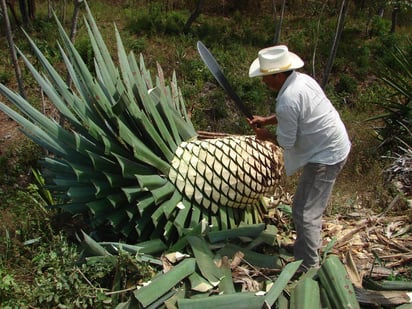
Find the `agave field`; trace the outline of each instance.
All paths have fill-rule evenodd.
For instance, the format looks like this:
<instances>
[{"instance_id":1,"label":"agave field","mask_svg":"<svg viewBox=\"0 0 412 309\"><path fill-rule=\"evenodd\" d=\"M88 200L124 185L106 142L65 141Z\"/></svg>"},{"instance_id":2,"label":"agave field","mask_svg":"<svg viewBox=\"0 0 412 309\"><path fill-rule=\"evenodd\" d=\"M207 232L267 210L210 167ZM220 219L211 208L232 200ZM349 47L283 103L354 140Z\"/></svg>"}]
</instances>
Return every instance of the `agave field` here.
<instances>
[{"instance_id":1,"label":"agave field","mask_svg":"<svg viewBox=\"0 0 412 309\"><path fill-rule=\"evenodd\" d=\"M78 248L76 270L62 280L72 281L75 273L96 295L84 295L72 303L61 301L52 292L37 299L36 307L49 308L306 308L412 308L411 262L412 258L410 214L406 212L390 217L386 216L402 196L398 194L388 206L378 213L371 209L329 216L325 219L321 266L302 274L298 271L301 261L294 261L290 248L293 241L293 227L291 221L291 196L287 191L282 173L282 151L276 145L257 140L254 136L198 131L193 124L175 73L169 81L158 64L154 76L146 66L144 56L125 51L120 31L114 26L117 55L112 55L87 4L85 23L93 52L94 68L88 66L56 17L56 28L60 34L59 48L70 82L51 64L42 49L26 34L35 58L18 51L20 57L49 102L60 116L60 121L34 107L30 101L1 83L0 92L5 99L0 105L0 110L18 123L26 136L47 151L38 169L32 169L37 182L36 196L50 208L73 218L81 218L84 229L77 229L75 235ZM105 284L93 280L82 267L99 264L108 267L112 275ZM5 302L10 295L11 277L0 272L0 299ZM409 176L399 177L399 169L395 163L388 171L402 179L403 187L410 188ZM29 239L23 245L35 244L40 239ZM51 272L53 267L42 266L44 273ZM397 164L402 165L408 158L400 157ZM50 281L49 285L57 287L62 283ZM6 308L15 308L8 302Z\"/></svg>"}]
</instances>

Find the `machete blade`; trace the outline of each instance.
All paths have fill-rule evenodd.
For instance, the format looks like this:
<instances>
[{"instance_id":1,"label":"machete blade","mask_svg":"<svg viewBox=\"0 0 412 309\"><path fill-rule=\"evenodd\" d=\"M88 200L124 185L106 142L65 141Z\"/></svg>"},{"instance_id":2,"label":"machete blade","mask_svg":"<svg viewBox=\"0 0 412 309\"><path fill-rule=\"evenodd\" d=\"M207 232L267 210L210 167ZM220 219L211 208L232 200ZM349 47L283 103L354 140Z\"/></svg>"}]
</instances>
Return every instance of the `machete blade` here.
<instances>
[{"instance_id":1,"label":"machete blade","mask_svg":"<svg viewBox=\"0 0 412 309\"><path fill-rule=\"evenodd\" d=\"M205 63L209 70L220 85L227 93L232 99L241 111L247 118L252 119L254 115L250 111L244 104L240 98L233 89L227 80L222 71L219 65L211 53L201 41L197 41L197 47L198 51L204 63Z\"/></svg>"}]
</instances>

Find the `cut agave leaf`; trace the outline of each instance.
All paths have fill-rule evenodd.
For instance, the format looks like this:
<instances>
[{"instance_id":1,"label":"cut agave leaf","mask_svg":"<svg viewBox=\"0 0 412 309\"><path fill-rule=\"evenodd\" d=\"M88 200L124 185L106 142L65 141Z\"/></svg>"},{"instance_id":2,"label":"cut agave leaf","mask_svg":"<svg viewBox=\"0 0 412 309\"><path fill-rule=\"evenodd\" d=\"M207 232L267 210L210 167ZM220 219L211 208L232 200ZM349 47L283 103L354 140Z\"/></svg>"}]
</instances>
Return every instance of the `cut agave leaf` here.
<instances>
[{"instance_id":1,"label":"cut agave leaf","mask_svg":"<svg viewBox=\"0 0 412 309\"><path fill-rule=\"evenodd\" d=\"M251 237L253 238L260 234L264 229L265 228L265 224L261 223L262 224L257 224L245 226L240 226L240 227L228 230L216 231L210 231L207 235L211 243L215 243L223 240L227 240L232 238L247 237Z\"/></svg>"},{"instance_id":2,"label":"cut agave leaf","mask_svg":"<svg viewBox=\"0 0 412 309\"><path fill-rule=\"evenodd\" d=\"M348 308L355 309L360 308L359 302L357 300L354 288L352 283L349 279L349 277L343 264L336 255L329 255L325 260L322 265L318 272L319 278L322 285L325 289L327 293L329 300L333 307L338 308Z\"/></svg>"},{"instance_id":3,"label":"cut agave leaf","mask_svg":"<svg viewBox=\"0 0 412 309\"><path fill-rule=\"evenodd\" d=\"M107 256L111 255L103 246L94 240L89 236L86 233L82 232L83 238L84 239L82 243L83 243L84 250L83 255L86 256Z\"/></svg>"},{"instance_id":4,"label":"cut agave leaf","mask_svg":"<svg viewBox=\"0 0 412 309\"><path fill-rule=\"evenodd\" d=\"M165 294L172 289L183 279L189 276L194 273L196 264L195 259L189 258L181 262L166 273L156 277L147 285L142 287L138 290L134 292L134 296L139 302L142 306L147 307Z\"/></svg>"},{"instance_id":5,"label":"cut agave leaf","mask_svg":"<svg viewBox=\"0 0 412 309\"><path fill-rule=\"evenodd\" d=\"M220 250L218 252L221 256L225 256L232 257L239 251L243 253L244 255L243 259L256 267L274 269L281 269L282 265L278 257L270 255L260 253L228 243Z\"/></svg>"},{"instance_id":6,"label":"cut agave leaf","mask_svg":"<svg viewBox=\"0 0 412 309\"><path fill-rule=\"evenodd\" d=\"M204 278L197 273L195 272L189 276L189 280L191 285L191 289L198 292L207 292L213 289L213 287L209 282L209 281Z\"/></svg>"},{"instance_id":7,"label":"cut agave leaf","mask_svg":"<svg viewBox=\"0 0 412 309\"><path fill-rule=\"evenodd\" d=\"M302 261L299 260L288 264L286 266L282 271L281 273L273 285L267 293L265 297L265 302L270 309L274 304L293 276L301 265Z\"/></svg>"},{"instance_id":8,"label":"cut agave leaf","mask_svg":"<svg viewBox=\"0 0 412 309\"><path fill-rule=\"evenodd\" d=\"M253 293L234 293L236 294L225 295L211 296L206 298L196 299L178 299L178 309L202 309L206 308L221 309L226 309L230 308L243 309L262 308L265 298L260 296L257 296Z\"/></svg>"},{"instance_id":9,"label":"cut agave leaf","mask_svg":"<svg viewBox=\"0 0 412 309\"><path fill-rule=\"evenodd\" d=\"M236 292L233 281L232 274L229 261L227 257L222 257L222 261L221 266L220 268L223 274L223 276L219 284L219 289L222 294L235 294Z\"/></svg>"},{"instance_id":10,"label":"cut agave leaf","mask_svg":"<svg viewBox=\"0 0 412 309\"><path fill-rule=\"evenodd\" d=\"M318 282L308 277L306 277L300 280L292 291L291 296L291 300L290 309L321 309L320 298L320 293L319 286Z\"/></svg>"},{"instance_id":11,"label":"cut agave leaf","mask_svg":"<svg viewBox=\"0 0 412 309\"><path fill-rule=\"evenodd\" d=\"M193 236L188 237L188 241L190 245L196 259L197 264L202 274L209 282L213 286L217 286L223 277L223 273L216 265L213 260L213 253L209 248L205 240L199 237Z\"/></svg>"}]
</instances>

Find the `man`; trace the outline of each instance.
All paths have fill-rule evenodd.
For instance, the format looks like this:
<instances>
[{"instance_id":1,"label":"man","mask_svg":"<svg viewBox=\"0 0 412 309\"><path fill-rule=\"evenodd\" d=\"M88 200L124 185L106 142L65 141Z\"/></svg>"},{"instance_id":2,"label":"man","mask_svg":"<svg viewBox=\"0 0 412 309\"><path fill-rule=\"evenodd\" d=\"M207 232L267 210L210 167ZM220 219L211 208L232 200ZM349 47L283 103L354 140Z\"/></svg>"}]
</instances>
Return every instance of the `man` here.
<instances>
[{"instance_id":1,"label":"man","mask_svg":"<svg viewBox=\"0 0 412 309\"><path fill-rule=\"evenodd\" d=\"M293 219L297 236L294 246L294 255L296 260L303 260L301 270L319 266L319 249L321 241L322 215L328 203L336 178L346 162L351 146L346 129L337 112L317 82L310 76L294 71L304 65L300 57L289 51L285 45L266 48L259 51L258 56L251 65L249 72L250 77L262 77L263 82L270 88L278 92L276 102L275 114L267 117L255 116L248 121L255 131L258 138L273 141L283 148L286 174L289 176L302 169L293 202ZM264 126L278 124L275 138Z\"/></svg>"}]
</instances>

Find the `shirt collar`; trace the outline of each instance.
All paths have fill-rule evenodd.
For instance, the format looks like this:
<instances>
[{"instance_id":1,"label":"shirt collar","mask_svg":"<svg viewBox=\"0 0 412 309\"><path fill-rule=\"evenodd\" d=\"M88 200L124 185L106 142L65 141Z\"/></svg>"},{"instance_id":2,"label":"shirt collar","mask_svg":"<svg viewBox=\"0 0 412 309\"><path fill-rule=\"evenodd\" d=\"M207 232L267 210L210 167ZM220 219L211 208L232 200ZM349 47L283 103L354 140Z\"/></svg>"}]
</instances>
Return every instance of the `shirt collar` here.
<instances>
[{"instance_id":1,"label":"shirt collar","mask_svg":"<svg viewBox=\"0 0 412 309\"><path fill-rule=\"evenodd\" d=\"M291 84L293 80L295 80L298 73L295 71L293 71L288 77L285 81L280 90L277 96L277 98L279 98L290 84Z\"/></svg>"}]
</instances>

